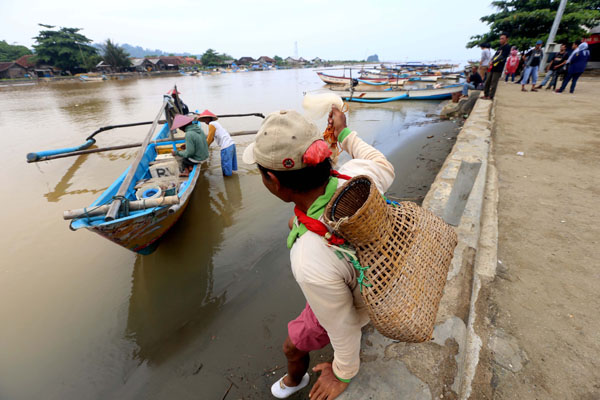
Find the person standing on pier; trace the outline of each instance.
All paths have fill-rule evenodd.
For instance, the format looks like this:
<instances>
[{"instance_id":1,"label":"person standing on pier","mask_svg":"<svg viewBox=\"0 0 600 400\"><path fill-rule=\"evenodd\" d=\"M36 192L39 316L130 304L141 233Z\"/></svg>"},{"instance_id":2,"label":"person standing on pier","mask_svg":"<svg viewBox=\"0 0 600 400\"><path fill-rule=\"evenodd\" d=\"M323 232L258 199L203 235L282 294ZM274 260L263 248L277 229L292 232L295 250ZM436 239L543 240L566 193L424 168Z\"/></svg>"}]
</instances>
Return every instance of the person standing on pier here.
<instances>
[{"instance_id":1,"label":"person standing on pier","mask_svg":"<svg viewBox=\"0 0 600 400\"><path fill-rule=\"evenodd\" d=\"M526 60L525 69L523 74L523 78L521 82L522 87L522 91L526 92L525 86L527 83L530 76L532 85L531 90L533 92L537 92L535 86L537 82L538 74L538 70L544 55L544 53L541 47L543 43L540 39L536 43L535 47L526 54Z\"/></svg>"},{"instance_id":2,"label":"person standing on pier","mask_svg":"<svg viewBox=\"0 0 600 400\"><path fill-rule=\"evenodd\" d=\"M334 351L333 362L319 363L312 371L321 373L309 394L310 399L332 400L344 392L359 369L360 361L361 328L368 323L369 319L357 279L357 272L350 263L338 257L326 242L337 238L328 232L321 219L325 208L339 186L350 176L367 175L373 179L380 192L386 191L394 180L394 170L383 154L360 139L356 133L347 128L345 115L334 106L328 118L335 139L353 159L344 164L338 172L332 170L331 151L317 127L295 111L279 111L267 116L257 134L254 142L247 147L243 155L244 163L257 164L264 185L271 193L285 202L295 203L295 217L287 242L290 254L292 272L307 301L306 306L299 316L288 324L288 336L283 345L283 351L287 359L287 374L272 385L271 392L277 398L287 398L308 385L310 378L308 372L310 352L321 349L331 342Z\"/></svg>"},{"instance_id":3,"label":"person standing on pier","mask_svg":"<svg viewBox=\"0 0 600 400\"><path fill-rule=\"evenodd\" d=\"M217 122L218 118L217 116L208 110L205 110L197 117L200 122L205 122L208 126L208 133L207 142L209 147L214 140L221 150L221 165L223 176L231 176L233 172L238 170L236 148L235 144L229 133L221 124Z\"/></svg>"},{"instance_id":4,"label":"person standing on pier","mask_svg":"<svg viewBox=\"0 0 600 400\"><path fill-rule=\"evenodd\" d=\"M514 80L518 66L519 66L520 58L517 50L513 45L509 58L507 59L505 73L505 82L508 82L509 75L511 78L511 82L514 82Z\"/></svg>"},{"instance_id":5,"label":"person standing on pier","mask_svg":"<svg viewBox=\"0 0 600 400\"><path fill-rule=\"evenodd\" d=\"M482 79L485 80L488 73L489 64L491 60L491 53L490 46L488 43L484 43L480 45L481 50L482 48L481 58L479 66L479 74Z\"/></svg>"},{"instance_id":6,"label":"person standing on pier","mask_svg":"<svg viewBox=\"0 0 600 400\"><path fill-rule=\"evenodd\" d=\"M551 82L546 89L549 89L554 86L555 89L559 73L564 67L566 65L569 54L567 51L567 47L564 43L560 47L560 52L555 55L552 60L550 64L547 65L546 70L546 75L541 83L536 89L540 89L544 87L549 80Z\"/></svg>"},{"instance_id":7,"label":"person standing on pier","mask_svg":"<svg viewBox=\"0 0 600 400\"><path fill-rule=\"evenodd\" d=\"M568 70L566 78L563 81L560 89L556 90L556 93L562 93L568 84L571 79L572 81L570 91L571 95L573 93L578 79L584 71L590 56L590 52L588 48L588 44L585 42L581 42L581 40L577 40L573 45L574 50L569 57L567 62Z\"/></svg>"},{"instance_id":8,"label":"person standing on pier","mask_svg":"<svg viewBox=\"0 0 600 400\"><path fill-rule=\"evenodd\" d=\"M500 35L499 42L501 47L495 53L491 61L492 68L490 73L485 81L484 95L483 99L490 100L494 98L498 83L504 69L505 63L510 54L511 47L508 43L508 35L504 33Z\"/></svg>"}]
</instances>

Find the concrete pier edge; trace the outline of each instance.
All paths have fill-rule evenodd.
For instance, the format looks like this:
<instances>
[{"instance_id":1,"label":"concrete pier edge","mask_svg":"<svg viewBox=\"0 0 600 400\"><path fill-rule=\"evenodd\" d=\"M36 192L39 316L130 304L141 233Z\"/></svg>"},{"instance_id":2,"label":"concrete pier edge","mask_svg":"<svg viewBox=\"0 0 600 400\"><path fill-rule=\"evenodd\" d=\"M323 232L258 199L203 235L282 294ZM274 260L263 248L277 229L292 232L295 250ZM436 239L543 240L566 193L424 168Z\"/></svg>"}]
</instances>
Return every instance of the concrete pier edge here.
<instances>
[{"instance_id":1,"label":"concrete pier edge","mask_svg":"<svg viewBox=\"0 0 600 400\"><path fill-rule=\"evenodd\" d=\"M482 346L487 340L478 328L484 324L478 318L477 311L486 298L479 294L495 277L497 258L497 200L498 196L497 175L494 161L491 155L493 126L493 105L491 101L478 100L457 137L456 142L435 179L422 205L442 217L462 162L480 162L481 166L468 199L459 224L456 228L459 240L449 271L446 285L436 320L436 324L432 340L424 343L400 343L384 337L370 326L364 329L361 350L361 370L347 390L339 399L354 399L358 398L383 400L403 398L420 399L466 399L470 397L472 384L476 374Z\"/></svg>"}]
</instances>

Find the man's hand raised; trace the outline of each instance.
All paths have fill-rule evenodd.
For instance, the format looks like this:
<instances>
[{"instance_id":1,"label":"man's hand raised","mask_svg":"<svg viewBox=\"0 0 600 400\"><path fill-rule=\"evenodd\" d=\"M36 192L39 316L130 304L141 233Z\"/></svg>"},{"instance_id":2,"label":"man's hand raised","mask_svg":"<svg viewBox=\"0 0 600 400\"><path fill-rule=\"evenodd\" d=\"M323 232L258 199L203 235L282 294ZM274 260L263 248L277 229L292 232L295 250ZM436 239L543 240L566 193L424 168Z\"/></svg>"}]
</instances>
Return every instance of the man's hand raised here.
<instances>
[{"instance_id":1,"label":"man's hand raised","mask_svg":"<svg viewBox=\"0 0 600 400\"><path fill-rule=\"evenodd\" d=\"M334 105L329 115L328 120L328 124L334 128L334 135L336 140L343 129L347 127L346 118L345 114Z\"/></svg>"}]
</instances>

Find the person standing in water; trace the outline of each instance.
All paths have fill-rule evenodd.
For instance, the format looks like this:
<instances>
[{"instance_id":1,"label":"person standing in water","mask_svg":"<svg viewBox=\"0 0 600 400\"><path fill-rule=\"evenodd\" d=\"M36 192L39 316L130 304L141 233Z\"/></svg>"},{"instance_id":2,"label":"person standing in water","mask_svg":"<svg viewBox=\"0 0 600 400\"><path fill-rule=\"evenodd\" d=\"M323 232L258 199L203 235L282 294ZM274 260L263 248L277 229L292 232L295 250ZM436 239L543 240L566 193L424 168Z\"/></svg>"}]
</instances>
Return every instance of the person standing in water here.
<instances>
[{"instance_id":1,"label":"person standing in water","mask_svg":"<svg viewBox=\"0 0 600 400\"><path fill-rule=\"evenodd\" d=\"M209 147L215 140L221 151L221 162L222 172L224 176L231 176L233 172L238 170L236 148L235 144L229 133L221 124L217 122L218 118L217 116L208 110L204 110L197 118L201 122L208 124L208 131L207 142Z\"/></svg>"}]
</instances>

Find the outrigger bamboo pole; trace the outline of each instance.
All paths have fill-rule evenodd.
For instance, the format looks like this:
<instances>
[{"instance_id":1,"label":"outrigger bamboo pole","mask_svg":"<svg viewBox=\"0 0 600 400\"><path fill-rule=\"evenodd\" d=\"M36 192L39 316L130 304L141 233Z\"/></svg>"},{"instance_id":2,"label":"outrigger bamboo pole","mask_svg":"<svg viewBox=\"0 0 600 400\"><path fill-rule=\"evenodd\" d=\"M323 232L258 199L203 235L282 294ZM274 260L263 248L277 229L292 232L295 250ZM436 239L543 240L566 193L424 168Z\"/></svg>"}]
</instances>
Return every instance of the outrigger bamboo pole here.
<instances>
[{"instance_id":1,"label":"outrigger bamboo pole","mask_svg":"<svg viewBox=\"0 0 600 400\"><path fill-rule=\"evenodd\" d=\"M121 184L113 201L110 206L105 218L106 221L111 221L116 218L121 206L122 202L121 198L126 194L132 182L138 167L144 155L146 149L157 126L158 122L164 111L169 97L165 96L160 109L154 120L148 133L139 151L134 162L131 166L125 178Z\"/></svg>"},{"instance_id":2,"label":"outrigger bamboo pole","mask_svg":"<svg viewBox=\"0 0 600 400\"><path fill-rule=\"evenodd\" d=\"M47 161L63 158L96 153L108 151L112 151L131 148L140 147L144 143L133 143L129 144L119 145L92 149L80 150L67 153L60 154L41 157L30 161L28 159L28 163ZM230 133L230 137L256 134L258 131L240 131ZM160 139L152 142L158 144L172 141L169 137L164 139ZM182 139L175 139L178 140L184 140Z\"/></svg>"},{"instance_id":3,"label":"outrigger bamboo pole","mask_svg":"<svg viewBox=\"0 0 600 400\"><path fill-rule=\"evenodd\" d=\"M174 205L179 204L180 200L178 196L174 195L175 196L168 196L157 198L137 200L129 202L129 210L140 210L157 207ZM64 220L69 220L84 217L92 217L106 214L111 206L107 204L107 205L64 211L63 216Z\"/></svg>"}]
</instances>

